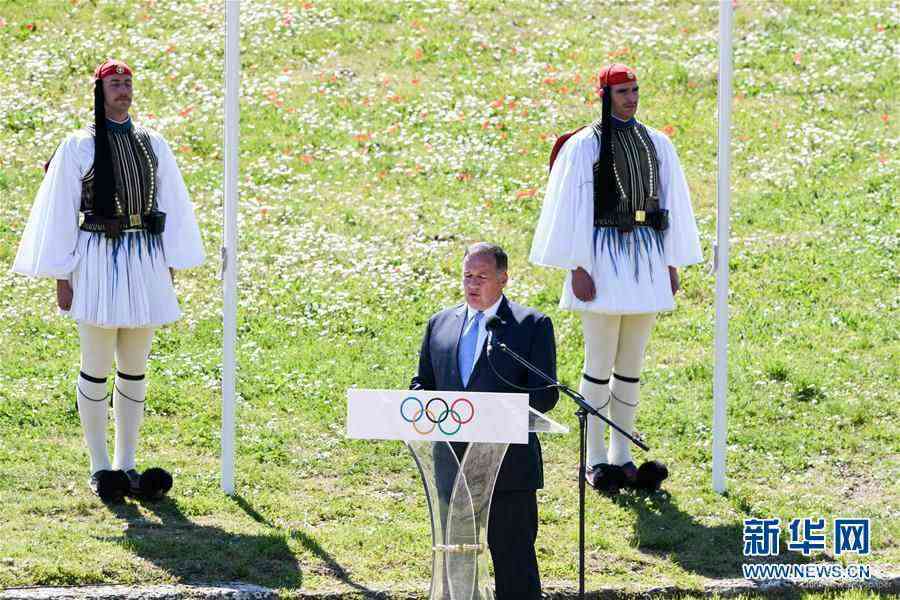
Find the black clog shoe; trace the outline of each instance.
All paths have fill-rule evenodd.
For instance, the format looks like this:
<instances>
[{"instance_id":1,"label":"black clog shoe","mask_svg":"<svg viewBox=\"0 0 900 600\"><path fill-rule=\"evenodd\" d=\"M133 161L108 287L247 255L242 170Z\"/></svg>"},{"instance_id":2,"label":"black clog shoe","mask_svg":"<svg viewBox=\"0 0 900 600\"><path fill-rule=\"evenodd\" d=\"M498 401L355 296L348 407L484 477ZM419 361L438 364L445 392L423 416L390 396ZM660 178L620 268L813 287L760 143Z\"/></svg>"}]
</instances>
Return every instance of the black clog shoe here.
<instances>
[{"instance_id":1,"label":"black clog shoe","mask_svg":"<svg viewBox=\"0 0 900 600\"><path fill-rule=\"evenodd\" d=\"M587 468L585 474L585 478L588 484L600 493L611 496L618 494L625 481L625 477L621 467L604 463L601 463Z\"/></svg>"},{"instance_id":2,"label":"black clog shoe","mask_svg":"<svg viewBox=\"0 0 900 600\"><path fill-rule=\"evenodd\" d=\"M89 485L92 492L105 502L114 502L121 501L129 489L129 478L122 470L99 470L92 474L89 480Z\"/></svg>"}]
</instances>

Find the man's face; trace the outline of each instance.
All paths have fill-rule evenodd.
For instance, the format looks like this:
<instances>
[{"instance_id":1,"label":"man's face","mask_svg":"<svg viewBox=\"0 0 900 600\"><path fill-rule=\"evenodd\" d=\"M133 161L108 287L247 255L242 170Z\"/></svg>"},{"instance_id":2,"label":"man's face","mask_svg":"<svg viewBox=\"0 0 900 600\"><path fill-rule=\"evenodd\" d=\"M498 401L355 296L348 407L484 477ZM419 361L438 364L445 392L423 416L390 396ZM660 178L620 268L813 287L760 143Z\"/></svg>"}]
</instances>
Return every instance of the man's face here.
<instances>
[{"instance_id":1,"label":"man's face","mask_svg":"<svg viewBox=\"0 0 900 600\"><path fill-rule=\"evenodd\" d=\"M106 77L102 80L105 102L105 106L108 111L116 113L123 113L128 111L132 102L132 76L124 74L114 74Z\"/></svg>"},{"instance_id":2,"label":"man's face","mask_svg":"<svg viewBox=\"0 0 900 600\"><path fill-rule=\"evenodd\" d=\"M633 117L636 113L639 101L639 88L637 82L623 83L610 86L611 102L611 109L613 114L617 117L623 120L627 120Z\"/></svg>"},{"instance_id":3,"label":"man's face","mask_svg":"<svg viewBox=\"0 0 900 600\"><path fill-rule=\"evenodd\" d=\"M486 254L467 255L463 263L463 285L467 304L474 309L483 311L492 306L500 297L508 279L507 272L498 272L494 255Z\"/></svg>"}]
</instances>

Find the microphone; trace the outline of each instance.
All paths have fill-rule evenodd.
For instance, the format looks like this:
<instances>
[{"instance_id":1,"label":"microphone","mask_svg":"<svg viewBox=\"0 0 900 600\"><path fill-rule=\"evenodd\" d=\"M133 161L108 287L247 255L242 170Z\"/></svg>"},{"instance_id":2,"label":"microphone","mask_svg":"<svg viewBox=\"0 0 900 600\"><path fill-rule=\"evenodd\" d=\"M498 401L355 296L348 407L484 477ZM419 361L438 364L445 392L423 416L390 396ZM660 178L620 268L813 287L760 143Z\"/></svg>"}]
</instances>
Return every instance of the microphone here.
<instances>
[{"instance_id":1,"label":"microphone","mask_svg":"<svg viewBox=\"0 0 900 600\"><path fill-rule=\"evenodd\" d=\"M494 332L505 322L499 317L495 315L488 319L485 325L485 328L488 333L487 346L487 353L489 357L493 347L493 340Z\"/></svg>"}]
</instances>

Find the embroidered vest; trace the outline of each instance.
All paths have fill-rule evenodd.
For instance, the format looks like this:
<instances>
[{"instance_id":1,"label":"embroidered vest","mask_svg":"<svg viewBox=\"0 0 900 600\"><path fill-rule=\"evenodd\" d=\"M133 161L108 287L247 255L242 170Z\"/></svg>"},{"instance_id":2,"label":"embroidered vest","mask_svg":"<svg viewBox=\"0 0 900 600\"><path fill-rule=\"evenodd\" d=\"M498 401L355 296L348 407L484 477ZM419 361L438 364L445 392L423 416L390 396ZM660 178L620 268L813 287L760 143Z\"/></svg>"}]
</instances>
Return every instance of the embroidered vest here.
<instances>
[{"instance_id":1,"label":"embroidered vest","mask_svg":"<svg viewBox=\"0 0 900 600\"><path fill-rule=\"evenodd\" d=\"M594 198L594 227L616 227L624 231L631 231L634 227L647 226L663 231L668 225L667 211L660 211L659 194L659 163L657 153L646 127L636 121L628 123L615 123L611 131L612 136L614 183L615 192L613 198L609 198L605 183L608 175L602 171L599 159L593 164ZM599 143L601 133L600 121L591 125Z\"/></svg>"},{"instance_id":2,"label":"embroidered vest","mask_svg":"<svg viewBox=\"0 0 900 600\"><path fill-rule=\"evenodd\" d=\"M108 132L115 182L115 216L120 217L138 217L148 214L157 208L157 191L156 176L158 169L158 159L154 152L149 132L141 126L134 125L127 128L110 128ZM94 215L94 169L92 165L82 179L81 211L87 215ZM95 126L89 125L88 131L95 136Z\"/></svg>"}]
</instances>

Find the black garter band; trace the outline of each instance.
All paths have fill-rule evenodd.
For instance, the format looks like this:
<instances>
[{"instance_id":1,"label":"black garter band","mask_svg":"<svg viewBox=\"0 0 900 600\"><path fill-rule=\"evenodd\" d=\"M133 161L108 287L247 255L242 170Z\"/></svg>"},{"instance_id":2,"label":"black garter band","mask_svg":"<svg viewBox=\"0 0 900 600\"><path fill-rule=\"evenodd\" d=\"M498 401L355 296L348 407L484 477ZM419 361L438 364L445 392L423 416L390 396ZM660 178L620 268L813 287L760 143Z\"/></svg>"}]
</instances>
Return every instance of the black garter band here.
<instances>
[{"instance_id":1,"label":"black garter band","mask_svg":"<svg viewBox=\"0 0 900 600\"><path fill-rule=\"evenodd\" d=\"M117 376L122 379L132 381L140 381L145 378L145 374L137 375L133 375L122 373L121 371L117 371Z\"/></svg>"},{"instance_id":2,"label":"black garter band","mask_svg":"<svg viewBox=\"0 0 900 600\"><path fill-rule=\"evenodd\" d=\"M639 383L639 378L625 377L627 376L620 375L616 373L613 373L613 377L617 379L618 380L628 383Z\"/></svg>"},{"instance_id":3,"label":"black garter band","mask_svg":"<svg viewBox=\"0 0 900 600\"><path fill-rule=\"evenodd\" d=\"M604 380L595 378L591 376L586 373L583 373L583 378L588 382L600 385L604 385L610 383L608 378Z\"/></svg>"},{"instance_id":4,"label":"black garter band","mask_svg":"<svg viewBox=\"0 0 900 600\"><path fill-rule=\"evenodd\" d=\"M88 375L82 371L80 371L80 376L84 379L89 382L100 384L105 384L107 381L107 377L99 378Z\"/></svg>"}]
</instances>

